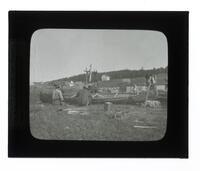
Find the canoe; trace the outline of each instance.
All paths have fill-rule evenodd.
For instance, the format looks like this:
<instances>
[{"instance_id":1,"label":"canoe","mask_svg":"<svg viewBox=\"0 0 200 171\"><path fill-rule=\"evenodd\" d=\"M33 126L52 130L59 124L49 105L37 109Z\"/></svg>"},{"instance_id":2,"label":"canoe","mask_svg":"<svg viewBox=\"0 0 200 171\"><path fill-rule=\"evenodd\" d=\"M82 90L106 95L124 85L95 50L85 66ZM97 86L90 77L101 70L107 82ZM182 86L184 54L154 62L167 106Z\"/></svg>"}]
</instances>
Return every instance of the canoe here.
<instances>
[{"instance_id":1,"label":"canoe","mask_svg":"<svg viewBox=\"0 0 200 171\"><path fill-rule=\"evenodd\" d=\"M116 97L112 96L114 97L109 96L101 97L96 97L92 98L92 104L101 104L107 102L111 102L115 104L134 104L143 103L145 101L145 97L144 95L132 96L128 95L130 96L122 96ZM162 102L166 102L168 98L160 96L158 97L150 97L149 100L157 100L161 102L162 104ZM66 103L70 103L71 104L76 103L76 99L74 98L70 98L64 97L64 99Z\"/></svg>"}]
</instances>

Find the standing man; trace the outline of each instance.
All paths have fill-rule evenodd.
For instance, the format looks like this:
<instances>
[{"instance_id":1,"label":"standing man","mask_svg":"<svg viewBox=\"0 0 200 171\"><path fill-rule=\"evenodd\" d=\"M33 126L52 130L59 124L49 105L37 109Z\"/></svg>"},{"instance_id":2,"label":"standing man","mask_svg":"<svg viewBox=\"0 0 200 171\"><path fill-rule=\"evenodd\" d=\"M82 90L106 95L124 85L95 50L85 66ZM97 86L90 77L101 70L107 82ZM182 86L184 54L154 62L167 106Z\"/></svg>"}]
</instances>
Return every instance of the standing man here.
<instances>
[{"instance_id":1,"label":"standing man","mask_svg":"<svg viewBox=\"0 0 200 171\"><path fill-rule=\"evenodd\" d=\"M158 96L158 94L156 82L157 76L155 75L151 75L151 79L150 77L151 81L151 88L154 92L155 95Z\"/></svg>"},{"instance_id":2,"label":"standing man","mask_svg":"<svg viewBox=\"0 0 200 171\"><path fill-rule=\"evenodd\" d=\"M147 74L145 77L146 81L147 91L145 101L145 105L148 100L148 97L151 90L153 90L155 95L158 96L158 93L156 83L156 75L153 76L152 74Z\"/></svg>"},{"instance_id":3,"label":"standing man","mask_svg":"<svg viewBox=\"0 0 200 171\"><path fill-rule=\"evenodd\" d=\"M54 87L55 85L55 89L53 91L52 98L53 104L58 104L63 105L64 99L62 93L60 89L60 86L55 84Z\"/></svg>"},{"instance_id":4,"label":"standing man","mask_svg":"<svg viewBox=\"0 0 200 171\"><path fill-rule=\"evenodd\" d=\"M87 86L84 86L83 89L82 89L78 92L76 96L78 104L81 106L87 106L91 103L92 99L92 97L90 91L89 91Z\"/></svg>"}]
</instances>

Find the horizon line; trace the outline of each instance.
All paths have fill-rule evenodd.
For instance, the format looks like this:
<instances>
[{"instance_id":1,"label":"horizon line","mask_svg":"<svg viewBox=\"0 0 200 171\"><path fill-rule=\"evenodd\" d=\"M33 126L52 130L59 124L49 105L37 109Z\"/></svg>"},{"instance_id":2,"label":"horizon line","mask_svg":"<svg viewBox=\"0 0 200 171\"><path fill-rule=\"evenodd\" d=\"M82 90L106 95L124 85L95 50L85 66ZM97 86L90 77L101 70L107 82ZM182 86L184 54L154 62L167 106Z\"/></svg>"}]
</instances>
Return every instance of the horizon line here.
<instances>
[{"instance_id":1,"label":"horizon line","mask_svg":"<svg viewBox=\"0 0 200 171\"><path fill-rule=\"evenodd\" d=\"M68 77L64 77L51 80L43 81L33 81L31 82L30 80L30 83L40 83L43 82L41 83L55 81L62 79L66 79L64 78L69 79L71 77L79 76L80 75L84 75L84 73L80 73L82 74L73 75ZM114 70L102 72L96 72L99 74L111 72L123 71L126 70L132 71L147 70L153 70L154 68L155 67L152 68L142 69L142 66L141 69L132 69L134 70L128 69ZM164 67L160 66L162 67L158 67L154 69L164 68L164 70L167 66L168 68L168 65Z\"/></svg>"}]
</instances>

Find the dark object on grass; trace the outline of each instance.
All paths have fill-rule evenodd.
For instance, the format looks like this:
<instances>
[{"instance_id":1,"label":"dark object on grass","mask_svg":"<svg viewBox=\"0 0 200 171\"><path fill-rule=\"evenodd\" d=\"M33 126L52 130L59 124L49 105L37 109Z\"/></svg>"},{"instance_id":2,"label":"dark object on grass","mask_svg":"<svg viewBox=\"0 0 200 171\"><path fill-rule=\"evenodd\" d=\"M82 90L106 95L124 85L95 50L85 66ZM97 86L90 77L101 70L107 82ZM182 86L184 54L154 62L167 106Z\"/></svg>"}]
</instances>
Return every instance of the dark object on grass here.
<instances>
[{"instance_id":1,"label":"dark object on grass","mask_svg":"<svg viewBox=\"0 0 200 171\"><path fill-rule=\"evenodd\" d=\"M41 102L46 103L51 103L51 105L53 101L52 100L52 90L45 90L44 92L44 90L40 92L40 98Z\"/></svg>"},{"instance_id":2,"label":"dark object on grass","mask_svg":"<svg viewBox=\"0 0 200 171\"><path fill-rule=\"evenodd\" d=\"M112 103L110 102L105 102L104 105L104 111L108 112L112 111L111 110Z\"/></svg>"}]
</instances>

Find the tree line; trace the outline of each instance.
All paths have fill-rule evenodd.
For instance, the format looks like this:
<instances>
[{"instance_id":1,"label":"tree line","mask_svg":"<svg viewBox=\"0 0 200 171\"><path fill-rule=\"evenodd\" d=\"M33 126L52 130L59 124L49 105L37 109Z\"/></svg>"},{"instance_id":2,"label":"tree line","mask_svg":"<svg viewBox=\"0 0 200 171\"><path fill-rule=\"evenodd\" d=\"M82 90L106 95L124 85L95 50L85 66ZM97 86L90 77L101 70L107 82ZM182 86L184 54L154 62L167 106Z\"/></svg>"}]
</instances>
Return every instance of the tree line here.
<instances>
[{"instance_id":1,"label":"tree line","mask_svg":"<svg viewBox=\"0 0 200 171\"><path fill-rule=\"evenodd\" d=\"M100 81L103 74L110 76L111 79L117 79L130 78L145 77L147 73L148 74L152 74L167 73L168 71L168 67L161 67L159 68L155 68L146 70L142 68L139 70L127 70L129 69L114 71L106 72L102 72L100 73L96 72L93 74L92 81L97 80L95 81ZM85 74L80 74L71 77L65 78L66 82L67 80L72 81L85 81Z\"/></svg>"}]
</instances>

